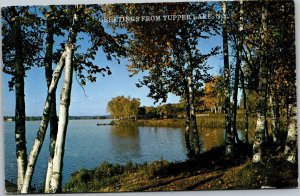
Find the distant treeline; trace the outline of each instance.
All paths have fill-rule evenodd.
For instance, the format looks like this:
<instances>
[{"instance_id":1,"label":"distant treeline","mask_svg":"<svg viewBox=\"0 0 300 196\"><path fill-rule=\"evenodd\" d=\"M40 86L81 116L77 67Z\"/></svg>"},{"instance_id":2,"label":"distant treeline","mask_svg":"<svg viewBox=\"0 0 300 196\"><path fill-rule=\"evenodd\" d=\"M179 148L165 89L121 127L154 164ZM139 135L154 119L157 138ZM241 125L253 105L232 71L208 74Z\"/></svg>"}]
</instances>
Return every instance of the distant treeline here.
<instances>
[{"instance_id":1,"label":"distant treeline","mask_svg":"<svg viewBox=\"0 0 300 196\"><path fill-rule=\"evenodd\" d=\"M71 116L70 115L69 120L76 120L93 119L109 119L112 117L109 115L105 115L107 116ZM26 119L26 121L38 121L42 119L42 117L40 116L27 116ZM4 116L4 121L14 121L15 119L15 117L13 116Z\"/></svg>"}]
</instances>

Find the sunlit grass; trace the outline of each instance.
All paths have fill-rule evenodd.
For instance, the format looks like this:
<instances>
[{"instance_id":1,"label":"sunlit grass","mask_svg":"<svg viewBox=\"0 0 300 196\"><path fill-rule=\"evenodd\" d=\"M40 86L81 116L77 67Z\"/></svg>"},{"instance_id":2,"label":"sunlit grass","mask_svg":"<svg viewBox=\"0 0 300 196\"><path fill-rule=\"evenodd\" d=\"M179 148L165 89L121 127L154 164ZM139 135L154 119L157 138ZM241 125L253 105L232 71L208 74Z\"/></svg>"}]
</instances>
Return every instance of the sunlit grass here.
<instances>
[{"instance_id":1,"label":"sunlit grass","mask_svg":"<svg viewBox=\"0 0 300 196\"><path fill-rule=\"evenodd\" d=\"M176 127L180 128L185 126L185 117L181 115L181 118L167 119L142 119L135 121L123 120L125 121L114 121L115 125L129 125L146 126L150 126L171 127ZM197 124L199 128L203 127L220 128L224 128L225 126L225 117L224 113L216 114L215 114L210 113L203 116L199 115L197 115ZM242 113L238 113L237 118L237 128L239 129L243 129L244 127L244 114ZM255 128L256 118L252 116L248 118L249 124L249 128Z\"/></svg>"},{"instance_id":2,"label":"sunlit grass","mask_svg":"<svg viewBox=\"0 0 300 196\"><path fill-rule=\"evenodd\" d=\"M234 157L226 158L223 153L224 147L219 147L203 154L199 159L173 163L163 160L142 164L134 164L129 161L126 165L103 163L96 168L91 170L82 169L74 173L69 181L64 188L64 192L114 192L145 191L172 191L195 190L238 189L259 189L262 187L287 188L293 188L298 186L297 180L298 174L297 165L289 164L284 158L281 153L275 153L271 150L261 163L257 164L253 164L247 150L243 149L235 154Z\"/></svg>"}]
</instances>

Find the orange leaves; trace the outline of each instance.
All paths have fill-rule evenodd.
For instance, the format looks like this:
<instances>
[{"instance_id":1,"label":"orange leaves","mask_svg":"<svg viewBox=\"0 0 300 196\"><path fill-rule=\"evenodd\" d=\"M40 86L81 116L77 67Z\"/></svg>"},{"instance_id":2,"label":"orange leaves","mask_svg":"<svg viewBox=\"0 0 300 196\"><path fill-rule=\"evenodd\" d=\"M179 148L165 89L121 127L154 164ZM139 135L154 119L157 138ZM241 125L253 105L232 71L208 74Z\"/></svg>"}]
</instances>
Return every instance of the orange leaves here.
<instances>
[{"instance_id":1,"label":"orange leaves","mask_svg":"<svg viewBox=\"0 0 300 196\"><path fill-rule=\"evenodd\" d=\"M114 118L123 119L127 119L137 115L138 113L138 109L140 105L140 100L136 98L132 98L128 97L127 98L123 96L118 96L109 101L107 107L107 111L111 113L111 114Z\"/></svg>"},{"instance_id":2,"label":"orange leaves","mask_svg":"<svg viewBox=\"0 0 300 196\"><path fill-rule=\"evenodd\" d=\"M211 81L206 83L205 86L205 90L204 103L206 108L210 108L212 107L221 105L222 94L221 87L222 78L219 76L214 76Z\"/></svg>"}]
</instances>

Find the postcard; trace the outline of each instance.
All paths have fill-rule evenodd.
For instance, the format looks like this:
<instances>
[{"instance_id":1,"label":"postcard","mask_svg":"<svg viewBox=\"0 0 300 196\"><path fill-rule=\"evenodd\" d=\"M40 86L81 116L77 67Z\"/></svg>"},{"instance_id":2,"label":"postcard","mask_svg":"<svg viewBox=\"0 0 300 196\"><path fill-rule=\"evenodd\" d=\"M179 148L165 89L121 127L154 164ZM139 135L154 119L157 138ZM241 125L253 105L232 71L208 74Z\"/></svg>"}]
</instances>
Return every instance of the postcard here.
<instances>
[{"instance_id":1,"label":"postcard","mask_svg":"<svg viewBox=\"0 0 300 196\"><path fill-rule=\"evenodd\" d=\"M298 163L295 20L295 6L293 1L239 1L202 1L123 3L34 5L21 5L5 6L1 8L2 38L2 79L4 156L5 194L80 193L160 192L181 191L288 189L299 189Z\"/></svg>"}]
</instances>

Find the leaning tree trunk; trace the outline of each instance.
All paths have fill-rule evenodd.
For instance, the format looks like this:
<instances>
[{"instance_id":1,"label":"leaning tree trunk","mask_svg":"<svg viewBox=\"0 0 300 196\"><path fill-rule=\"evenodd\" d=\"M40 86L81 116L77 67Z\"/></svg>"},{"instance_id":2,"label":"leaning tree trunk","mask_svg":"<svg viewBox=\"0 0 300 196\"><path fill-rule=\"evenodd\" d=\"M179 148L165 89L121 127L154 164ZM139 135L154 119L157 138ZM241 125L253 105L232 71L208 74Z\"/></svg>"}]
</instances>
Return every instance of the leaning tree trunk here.
<instances>
[{"instance_id":1,"label":"leaning tree trunk","mask_svg":"<svg viewBox=\"0 0 300 196\"><path fill-rule=\"evenodd\" d=\"M28 193L33 173L37 159L43 143L47 128L49 123L50 117L51 108L53 99L55 99L54 94L56 90L57 86L59 80L64 66L64 62L66 57L66 52L64 52L61 57L56 69L53 75L51 83L48 90L48 94L46 99L43 113L42 120L40 124L36 139L35 139L29 158L24 180L24 184L23 184L21 193Z\"/></svg>"},{"instance_id":2,"label":"leaning tree trunk","mask_svg":"<svg viewBox=\"0 0 300 196\"><path fill-rule=\"evenodd\" d=\"M267 75L268 77L267 68L267 35L268 27L267 29L268 5L268 1L262 1L262 17L261 21L262 25L261 42L262 42L261 49L261 53L260 51L261 56L259 74L259 87L258 91L259 93L259 97L257 111L257 120L254 140L253 149L253 162L260 162L263 155L265 142L266 138L265 139L266 127L266 122L267 100Z\"/></svg>"},{"instance_id":3,"label":"leaning tree trunk","mask_svg":"<svg viewBox=\"0 0 300 196\"><path fill-rule=\"evenodd\" d=\"M50 183L50 193L57 193L62 191L62 173L63 161L65 142L66 134L68 123L69 112L69 108L71 96L72 81L73 69L72 63L73 53L73 44L67 43L66 48L66 54L67 54L65 62L65 74L63 86L61 93L60 101L59 118L57 137L56 142L53 160L53 165L51 178Z\"/></svg>"},{"instance_id":4,"label":"leaning tree trunk","mask_svg":"<svg viewBox=\"0 0 300 196\"><path fill-rule=\"evenodd\" d=\"M286 160L292 163L296 163L297 161L297 102L295 97L291 108L291 110L288 125L288 134L286 140L285 150L284 153L286 157Z\"/></svg>"},{"instance_id":5,"label":"leaning tree trunk","mask_svg":"<svg viewBox=\"0 0 300 196\"><path fill-rule=\"evenodd\" d=\"M228 41L227 22L227 3L224 1L222 1L222 5L223 21L222 25L223 31L222 30L223 44L224 64L224 82L225 88L224 86L225 106L225 143L226 147L225 154L230 156L233 152L234 148L234 136L231 130L231 123L230 102L230 74L228 45Z\"/></svg>"},{"instance_id":6,"label":"leaning tree trunk","mask_svg":"<svg viewBox=\"0 0 300 196\"><path fill-rule=\"evenodd\" d=\"M68 123L69 114L69 110L71 95L72 82L73 70L73 65L72 63L75 44L78 31L77 30L78 26L76 24L81 11L83 11L83 7L81 5L77 5L76 10L73 16L72 25L69 31L69 36L65 48L66 57L65 62L65 68L64 81L60 97L60 102L59 117L57 134L52 165L52 172L50 177L49 188L49 193L58 193L62 191L62 177L63 161L65 142Z\"/></svg>"},{"instance_id":7,"label":"leaning tree trunk","mask_svg":"<svg viewBox=\"0 0 300 196\"><path fill-rule=\"evenodd\" d=\"M16 19L12 23L12 35L15 41L15 70L14 74L15 82L15 135L16 149L17 169L18 173L17 180L17 187L19 192L23 185L24 181L24 177L27 165L27 158L26 135L26 129L25 125L26 121L25 108L25 102L24 83L25 71L23 63L24 62L23 53L24 48L23 43L21 26L20 19L17 14L15 8L11 7L10 9L11 15Z\"/></svg>"},{"instance_id":8,"label":"leaning tree trunk","mask_svg":"<svg viewBox=\"0 0 300 196\"><path fill-rule=\"evenodd\" d=\"M52 165L55 145L58 126L58 121L56 109L56 91L54 91L53 94L54 99L52 99L50 115L50 137L49 154L47 171L45 183L45 193L49 193L49 187L50 179L52 171ZM45 65L45 71L47 86L49 90L49 88L51 83L53 71L52 68L53 48L54 42L53 36L54 37L53 25L53 21L49 18L47 21L47 31L46 44ZM51 5L49 9L52 9Z\"/></svg>"}]
</instances>

